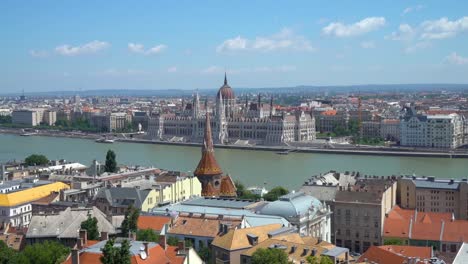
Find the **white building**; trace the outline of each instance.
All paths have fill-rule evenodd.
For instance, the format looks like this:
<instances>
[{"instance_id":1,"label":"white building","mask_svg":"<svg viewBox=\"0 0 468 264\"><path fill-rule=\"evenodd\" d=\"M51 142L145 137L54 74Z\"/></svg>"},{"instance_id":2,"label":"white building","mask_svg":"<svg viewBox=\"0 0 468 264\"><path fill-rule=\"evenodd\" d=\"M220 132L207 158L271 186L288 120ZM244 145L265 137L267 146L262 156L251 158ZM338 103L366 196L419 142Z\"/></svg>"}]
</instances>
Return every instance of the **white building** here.
<instances>
[{"instance_id":1,"label":"white building","mask_svg":"<svg viewBox=\"0 0 468 264\"><path fill-rule=\"evenodd\" d=\"M302 192L295 192L279 197L278 201L271 202L264 206L259 213L263 215L271 215L283 217L290 222L293 226L297 227L301 236L311 236L316 237L328 242L331 242L331 210L326 204L321 202L313 196L307 195Z\"/></svg>"},{"instance_id":2,"label":"white building","mask_svg":"<svg viewBox=\"0 0 468 264\"><path fill-rule=\"evenodd\" d=\"M457 114L441 115L423 115L417 114L415 110L411 108L405 108L406 113L405 114L400 121L400 135L401 139L400 144L403 146L424 147L443 148L457 148L463 144L464 131L464 118Z\"/></svg>"},{"instance_id":3,"label":"white building","mask_svg":"<svg viewBox=\"0 0 468 264\"><path fill-rule=\"evenodd\" d=\"M198 94L194 96L193 102L186 105L183 112L179 114L172 113L168 114L157 114L150 117L148 123L148 135L151 140L167 140L176 137L182 137L184 141L193 141L197 142L202 141L205 124L205 116L208 111L214 116L211 120L213 132L214 141L218 143L236 142L238 140L253 140L256 144L277 145L295 141L310 141L315 139L315 119L311 114L307 114L303 112L297 112L293 114L276 114L272 100L269 106L262 104L259 94L258 101L254 103L245 102L245 104L236 104L236 98L232 89L228 84L225 77L224 84L219 90L217 94L216 105L214 111L209 111L206 102L204 109L201 108Z\"/></svg>"},{"instance_id":4,"label":"white building","mask_svg":"<svg viewBox=\"0 0 468 264\"><path fill-rule=\"evenodd\" d=\"M55 125L57 118L57 114L55 111L47 110L40 108L34 109L16 110L12 112L12 124L21 124L29 126L35 126L39 125L43 123L50 126Z\"/></svg>"}]
</instances>

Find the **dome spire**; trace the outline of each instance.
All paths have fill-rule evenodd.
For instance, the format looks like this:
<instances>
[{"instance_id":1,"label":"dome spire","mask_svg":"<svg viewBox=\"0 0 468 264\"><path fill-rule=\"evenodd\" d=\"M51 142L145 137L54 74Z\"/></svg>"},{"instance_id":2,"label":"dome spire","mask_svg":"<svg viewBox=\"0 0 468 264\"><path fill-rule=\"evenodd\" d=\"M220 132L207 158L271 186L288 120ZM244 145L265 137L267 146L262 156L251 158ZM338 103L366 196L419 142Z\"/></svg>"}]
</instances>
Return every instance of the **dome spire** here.
<instances>
[{"instance_id":1,"label":"dome spire","mask_svg":"<svg viewBox=\"0 0 468 264\"><path fill-rule=\"evenodd\" d=\"M224 86L225 85L229 84L227 82L227 75L225 70Z\"/></svg>"}]
</instances>

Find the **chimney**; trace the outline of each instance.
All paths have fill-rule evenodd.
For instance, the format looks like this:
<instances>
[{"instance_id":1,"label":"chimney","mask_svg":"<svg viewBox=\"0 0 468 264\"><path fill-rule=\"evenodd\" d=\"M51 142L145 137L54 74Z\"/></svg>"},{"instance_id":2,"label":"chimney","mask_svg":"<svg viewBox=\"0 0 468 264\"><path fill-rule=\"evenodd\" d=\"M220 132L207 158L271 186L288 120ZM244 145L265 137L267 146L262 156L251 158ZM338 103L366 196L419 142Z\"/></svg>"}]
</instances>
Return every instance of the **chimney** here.
<instances>
[{"instance_id":1,"label":"chimney","mask_svg":"<svg viewBox=\"0 0 468 264\"><path fill-rule=\"evenodd\" d=\"M76 246L78 249L82 249L84 245L83 243L83 239L81 238L77 238L77 241Z\"/></svg>"},{"instance_id":2,"label":"chimney","mask_svg":"<svg viewBox=\"0 0 468 264\"><path fill-rule=\"evenodd\" d=\"M182 253L185 251L185 241L181 240L183 241L178 241L178 251Z\"/></svg>"},{"instance_id":3,"label":"chimney","mask_svg":"<svg viewBox=\"0 0 468 264\"><path fill-rule=\"evenodd\" d=\"M144 250L147 256L149 257L149 248L148 244L150 244L148 242L144 242L143 244L144 246Z\"/></svg>"},{"instance_id":4,"label":"chimney","mask_svg":"<svg viewBox=\"0 0 468 264\"><path fill-rule=\"evenodd\" d=\"M79 237L82 241L82 246L88 245L87 244L87 230L83 230L83 229L79 231Z\"/></svg>"},{"instance_id":5,"label":"chimney","mask_svg":"<svg viewBox=\"0 0 468 264\"><path fill-rule=\"evenodd\" d=\"M159 243L164 250L166 247L166 236L164 235L160 235L159 238Z\"/></svg>"},{"instance_id":6,"label":"chimney","mask_svg":"<svg viewBox=\"0 0 468 264\"><path fill-rule=\"evenodd\" d=\"M100 239L101 241L105 241L109 239L109 235L108 232L106 232L102 231L101 234Z\"/></svg>"},{"instance_id":7,"label":"chimney","mask_svg":"<svg viewBox=\"0 0 468 264\"><path fill-rule=\"evenodd\" d=\"M129 239L132 241L136 241L137 240L136 237L136 232L130 232L129 235Z\"/></svg>"},{"instance_id":8,"label":"chimney","mask_svg":"<svg viewBox=\"0 0 468 264\"><path fill-rule=\"evenodd\" d=\"M75 248L71 250L71 256L72 264L80 264L79 254L78 249L75 249Z\"/></svg>"}]
</instances>

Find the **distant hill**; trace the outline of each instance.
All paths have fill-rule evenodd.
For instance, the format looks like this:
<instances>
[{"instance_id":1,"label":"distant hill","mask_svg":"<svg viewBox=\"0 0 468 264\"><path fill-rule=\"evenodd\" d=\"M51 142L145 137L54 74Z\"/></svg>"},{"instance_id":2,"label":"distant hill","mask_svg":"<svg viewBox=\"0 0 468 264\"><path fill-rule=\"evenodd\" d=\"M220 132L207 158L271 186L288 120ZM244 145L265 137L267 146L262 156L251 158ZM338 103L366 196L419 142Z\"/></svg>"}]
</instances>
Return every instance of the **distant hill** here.
<instances>
[{"instance_id":1,"label":"distant hill","mask_svg":"<svg viewBox=\"0 0 468 264\"><path fill-rule=\"evenodd\" d=\"M273 93L277 94L282 93L299 94L303 94L319 92L386 92L413 91L432 91L436 90L459 91L468 90L468 84L365 84L361 85L331 86L316 86L306 85L290 87L250 88L244 87L238 88L234 88L235 94L254 93ZM89 96L103 96L107 97L114 96L127 96L146 97L150 96L165 97L174 97L191 96L195 90L170 89L160 90L147 90L103 89L101 90L67 91L31 92L25 93L26 96L35 97L70 97L76 95L84 97ZM213 96L217 91L217 89L200 89L198 93L202 96ZM18 96L22 93L0 93L3 96Z\"/></svg>"}]
</instances>

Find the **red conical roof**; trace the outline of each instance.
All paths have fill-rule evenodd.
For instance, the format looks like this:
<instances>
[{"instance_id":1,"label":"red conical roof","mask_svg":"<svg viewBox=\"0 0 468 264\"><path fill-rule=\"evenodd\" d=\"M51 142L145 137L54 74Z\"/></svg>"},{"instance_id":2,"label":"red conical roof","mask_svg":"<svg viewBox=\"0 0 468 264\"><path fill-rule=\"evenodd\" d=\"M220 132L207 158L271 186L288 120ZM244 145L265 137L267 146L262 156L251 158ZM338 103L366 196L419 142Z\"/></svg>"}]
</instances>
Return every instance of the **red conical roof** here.
<instances>
[{"instance_id":1,"label":"red conical roof","mask_svg":"<svg viewBox=\"0 0 468 264\"><path fill-rule=\"evenodd\" d=\"M221 196L230 197L235 197L237 196L235 184L233 182L231 177L229 176L223 176L222 181L221 179L220 191L219 195Z\"/></svg>"},{"instance_id":2,"label":"red conical roof","mask_svg":"<svg viewBox=\"0 0 468 264\"><path fill-rule=\"evenodd\" d=\"M214 150L211 129L210 116L208 112L206 114L206 120L204 136L204 140L202 148L202 156L194 173L195 176L210 176L219 175L223 173L215 158L214 154Z\"/></svg>"},{"instance_id":3,"label":"red conical roof","mask_svg":"<svg viewBox=\"0 0 468 264\"><path fill-rule=\"evenodd\" d=\"M202 187L202 196L217 196L217 192L210 182L209 182L203 186Z\"/></svg>"}]
</instances>

